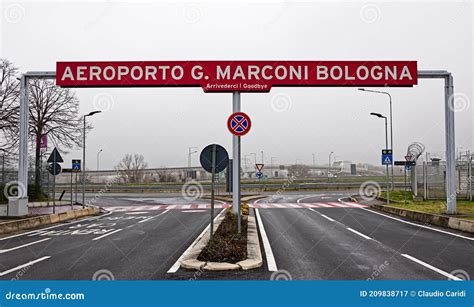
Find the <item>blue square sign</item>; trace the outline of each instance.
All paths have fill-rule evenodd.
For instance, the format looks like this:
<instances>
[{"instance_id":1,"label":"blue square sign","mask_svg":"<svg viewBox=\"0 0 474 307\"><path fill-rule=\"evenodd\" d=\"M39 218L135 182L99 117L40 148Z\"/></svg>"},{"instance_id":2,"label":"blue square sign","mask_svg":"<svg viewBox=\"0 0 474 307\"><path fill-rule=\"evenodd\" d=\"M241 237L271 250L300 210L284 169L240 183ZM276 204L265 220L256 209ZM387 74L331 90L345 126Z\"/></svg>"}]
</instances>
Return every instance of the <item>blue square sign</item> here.
<instances>
[{"instance_id":1,"label":"blue square sign","mask_svg":"<svg viewBox=\"0 0 474 307\"><path fill-rule=\"evenodd\" d=\"M72 169L78 171L82 170L81 169L81 160L75 159L76 160L72 160Z\"/></svg>"},{"instance_id":2,"label":"blue square sign","mask_svg":"<svg viewBox=\"0 0 474 307\"><path fill-rule=\"evenodd\" d=\"M385 149L383 150L382 151L382 165L392 165L393 161L392 150L390 149Z\"/></svg>"}]
</instances>

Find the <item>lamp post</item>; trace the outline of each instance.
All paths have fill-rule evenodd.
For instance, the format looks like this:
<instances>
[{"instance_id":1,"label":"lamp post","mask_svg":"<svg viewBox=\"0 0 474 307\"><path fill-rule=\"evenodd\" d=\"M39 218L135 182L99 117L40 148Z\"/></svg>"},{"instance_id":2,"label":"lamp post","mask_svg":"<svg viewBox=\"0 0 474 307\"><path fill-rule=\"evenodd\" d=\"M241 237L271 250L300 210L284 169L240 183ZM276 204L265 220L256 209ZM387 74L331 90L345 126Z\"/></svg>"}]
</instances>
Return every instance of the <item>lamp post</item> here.
<instances>
[{"instance_id":1,"label":"lamp post","mask_svg":"<svg viewBox=\"0 0 474 307\"><path fill-rule=\"evenodd\" d=\"M271 157L270 160L270 169L272 169L271 174L272 172L272 177L273 177L275 173L273 169L274 162L273 161L277 158L275 157Z\"/></svg>"},{"instance_id":2,"label":"lamp post","mask_svg":"<svg viewBox=\"0 0 474 307\"><path fill-rule=\"evenodd\" d=\"M370 90L362 88L357 89L361 91L374 93L386 95L389 97L390 113L389 111L390 123L390 148L392 151L392 156L394 152L393 141L393 127L392 108L392 98L390 94L390 93L384 91ZM395 189L394 188L394 176L393 167L393 163L392 161L391 168L391 190Z\"/></svg>"},{"instance_id":3,"label":"lamp post","mask_svg":"<svg viewBox=\"0 0 474 307\"><path fill-rule=\"evenodd\" d=\"M260 163L264 164L264 152L262 149L261 154L262 162Z\"/></svg>"},{"instance_id":4,"label":"lamp post","mask_svg":"<svg viewBox=\"0 0 474 307\"><path fill-rule=\"evenodd\" d=\"M197 153L197 150L192 151L194 150L192 149L197 149L197 147L188 147L188 171L186 177L188 178L190 177L191 167L191 158L192 154Z\"/></svg>"},{"instance_id":5,"label":"lamp post","mask_svg":"<svg viewBox=\"0 0 474 307\"><path fill-rule=\"evenodd\" d=\"M257 164L256 161L256 155L257 157L256 153L250 153L247 155L253 155L254 157L254 163Z\"/></svg>"},{"instance_id":6,"label":"lamp post","mask_svg":"<svg viewBox=\"0 0 474 307\"><path fill-rule=\"evenodd\" d=\"M102 111L98 110L97 111L93 111L83 116L83 155L82 168L83 166L82 175L83 186L82 195L82 206L85 207L85 189L86 169L86 163L85 159L86 145L86 117L93 116L94 114L101 113L101 112Z\"/></svg>"},{"instance_id":7,"label":"lamp post","mask_svg":"<svg viewBox=\"0 0 474 307\"><path fill-rule=\"evenodd\" d=\"M328 184L330 181L330 176L331 160L331 156L332 156L334 152L332 150L329 155L328 168L327 174L328 180Z\"/></svg>"},{"instance_id":8,"label":"lamp post","mask_svg":"<svg viewBox=\"0 0 474 307\"><path fill-rule=\"evenodd\" d=\"M313 174L317 173L316 172L315 156L315 153L312 153L313 163Z\"/></svg>"},{"instance_id":9,"label":"lamp post","mask_svg":"<svg viewBox=\"0 0 474 307\"><path fill-rule=\"evenodd\" d=\"M100 149L97 153L97 171L99 171L100 165L100 159L99 161L100 157L100 153L104 150L102 149Z\"/></svg>"},{"instance_id":10,"label":"lamp post","mask_svg":"<svg viewBox=\"0 0 474 307\"><path fill-rule=\"evenodd\" d=\"M385 121L385 133L386 149L390 149L388 147L388 141L387 122L387 117L379 113L375 113L373 112L369 114L375 116L379 118L383 118ZM386 170L387 188L387 205L391 204L390 203L390 194L389 189L390 191L389 169L387 164L386 166Z\"/></svg>"}]
</instances>

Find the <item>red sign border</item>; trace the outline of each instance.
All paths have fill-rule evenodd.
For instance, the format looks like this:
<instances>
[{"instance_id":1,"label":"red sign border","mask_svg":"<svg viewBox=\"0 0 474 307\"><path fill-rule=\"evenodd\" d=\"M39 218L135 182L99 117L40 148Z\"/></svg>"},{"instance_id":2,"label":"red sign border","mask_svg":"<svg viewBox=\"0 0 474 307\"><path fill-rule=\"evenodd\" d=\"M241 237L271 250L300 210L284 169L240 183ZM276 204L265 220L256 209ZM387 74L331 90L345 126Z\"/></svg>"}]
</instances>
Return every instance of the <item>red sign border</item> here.
<instances>
[{"instance_id":1,"label":"red sign border","mask_svg":"<svg viewBox=\"0 0 474 307\"><path fill-rule=\"evenodd\" d=\"M232 114L228 117L227 124L228 129L232 134L237 136L241 136L245 135L250 131L252 123L250 118L246 113L242 112L236 112ZM231 128L231 122L234 117L238 115L243 116L248 122L248 128L244 131L240 133L235 131Z\"/></svg>"}]
</instances>

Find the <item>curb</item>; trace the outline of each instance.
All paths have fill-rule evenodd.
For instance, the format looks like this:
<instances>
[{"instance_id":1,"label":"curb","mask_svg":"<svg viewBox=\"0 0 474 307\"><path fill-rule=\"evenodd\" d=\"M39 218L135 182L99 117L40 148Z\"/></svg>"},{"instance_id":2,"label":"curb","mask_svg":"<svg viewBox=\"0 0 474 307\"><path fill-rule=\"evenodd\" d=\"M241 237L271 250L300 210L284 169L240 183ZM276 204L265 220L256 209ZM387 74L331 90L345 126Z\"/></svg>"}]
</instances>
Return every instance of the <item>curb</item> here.
<instances>
[{"instance_id":1,"label":"curb","mask_svg":"<svg viewBox=\"0 0 474 307\"><path fill-rule=\"evenodd\" d=\"M409 210L400 208L392 207L381 205L372 204L371 207L381 211L387 212L396 215L407 218L424 223L428 223L434 225L470 233L474 233L474 221L463 220L458 218L446 216L432 214Z\"/></svg>"},{"instance_id":2,"label":"curb","mask_svg":"<svg viewBox=\"0 0 474 307\"><path fill-rule=\"evenodd\" d=\"M187 256L181 262L181 267L187 269L200 270L215 271L246 270L257 268L263 265L262 257L260 249L260 245L255 217L251 216L248 216L247 241L247 259L241 261L237 263L215 262L206 262L197 260L197 258L203 249L207 244L209 240L209 232L206 233L194 246ZM216 231L225 216L220 216L215 222L216 226L214 232ZM221 211L225 212L226 210Z\"/></svg>"},{"instance_id":3,"label":"curb","mask_svg":"<svg viewBox=\"0 0 474 307\"><path fill-rule=\"evenodd\" d=\"M1 223L0 224L0 235L7 234L18 231L30 229L53 224L69 220L91 215L95 215L100 213L100 208L96 207L91 207L82 209L69 211L55 214L45 215L23 219Z\"/></svg>"}]
</instances>

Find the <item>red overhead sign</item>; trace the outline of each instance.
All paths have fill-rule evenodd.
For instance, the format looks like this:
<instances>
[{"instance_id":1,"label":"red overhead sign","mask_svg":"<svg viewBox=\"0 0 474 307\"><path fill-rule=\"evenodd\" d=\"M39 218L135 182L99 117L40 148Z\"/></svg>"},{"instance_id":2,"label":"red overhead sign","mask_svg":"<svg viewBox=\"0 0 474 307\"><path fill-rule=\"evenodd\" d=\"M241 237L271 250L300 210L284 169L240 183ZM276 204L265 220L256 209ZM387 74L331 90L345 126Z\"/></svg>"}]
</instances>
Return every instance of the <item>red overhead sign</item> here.
<instances>
[{"instance_id":1,"label":"red overhead sign","mask_svg":"<svg viewBox=\"0 0 474 307\"><path fill-rule=\"evenodd\" d=\"M202 87L205 92L224 92L241 91L252 92L256 91L267 92L274 86L296 86L300 87L311 86L412 86L417 84L417 61L411 61L135 61L123 62L57 62L56 77L57 85L65 87L141 87L145 86L156 87Z\"/></svg>"}]
</instances>

